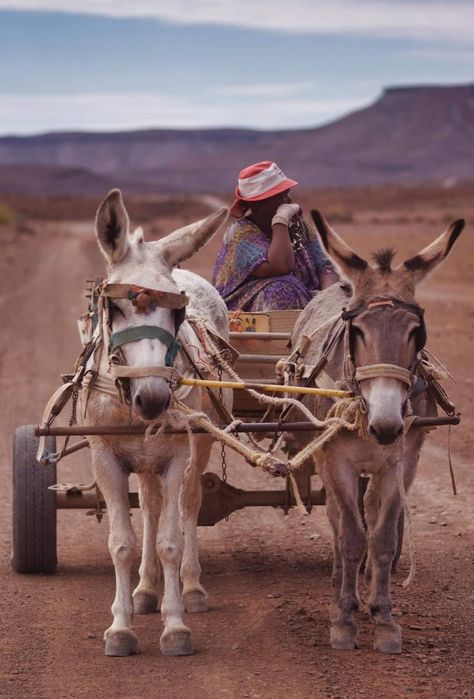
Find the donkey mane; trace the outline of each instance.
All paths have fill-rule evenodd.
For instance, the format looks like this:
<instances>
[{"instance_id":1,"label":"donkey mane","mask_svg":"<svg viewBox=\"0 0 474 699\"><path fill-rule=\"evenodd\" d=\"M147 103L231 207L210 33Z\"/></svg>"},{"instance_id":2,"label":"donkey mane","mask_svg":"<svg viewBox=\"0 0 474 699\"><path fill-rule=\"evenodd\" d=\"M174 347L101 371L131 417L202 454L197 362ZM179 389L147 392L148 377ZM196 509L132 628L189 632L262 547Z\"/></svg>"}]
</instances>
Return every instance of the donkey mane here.
<instances>
[{"instance_id":1,"label":"donkey mane","mask_svg":"<svg viewBox=\"0 0 474 699\"><path fill-rule=\"evenodd\" d=\"M390 274L392 271L391 264L395 256L395 251L390 248L386 248L378 251L373 254L372 258L378 268L378 271L383 275Z\"/></svg>"}]
</instances>

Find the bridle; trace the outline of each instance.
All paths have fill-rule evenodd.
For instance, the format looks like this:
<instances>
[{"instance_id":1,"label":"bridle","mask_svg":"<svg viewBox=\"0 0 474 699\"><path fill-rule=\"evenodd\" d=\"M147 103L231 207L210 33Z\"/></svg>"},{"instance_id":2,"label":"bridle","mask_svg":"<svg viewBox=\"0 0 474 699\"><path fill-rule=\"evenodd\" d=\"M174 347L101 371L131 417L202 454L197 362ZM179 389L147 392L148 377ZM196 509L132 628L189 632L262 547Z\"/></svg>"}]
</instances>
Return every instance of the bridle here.
<instances>
[{"instance_id":1,"label":"bridle","mask_svg":"<svg viewBox=\"0 0 474 699\"><path fill-rule=\"evenodd\" d=\"M109 283L106 279L99 287L98 292L102 303L104 319L104 341L106 345L113 378L117 380L155 376L164 378L171 383L175 375L174 364L176 356L181 348L181 343L176 338L179 328L185 317L185 309L189 299L185 292L177 293L149 288L133 284L121 284ZM147 313L154 310L159 306L168 308L174 311L175 329L174 335L167 330L157 325L145 325L133 326L117 332L112 332L112 313L115 299L128 299L135 308L137 313ZM166 346L165 366L135 367L125 365L123 361L122 346L130 342L134 342L142 339L157 339Z\"/></svg>"},{"instance_id":2,"label":"bridle","mask_svg":"<svg viewBox=\"0 0 474 699\"><path fill-rule=\"evenodd\" d=\"M418 361L418 354L426 344L426 329L424 319L424 309L416 304L410 304L393 297L387 298L377 297L368 302L363 302L350 310L344 309L340 317L344 323L344 372L346 380L354 392L360 395L360 382L368 379L381 377L397 379L407 385L409 393L412 391L417 379L415 372ZM396 364L384 363L361 366L357 367L354 358L354 332L352 324L353 319L365 312L380 309L387 309L391 310L402 309L416 316L420 322L416 332L416 338L415 342L417 359L409 370Z\"/></svg>"}]
</instances>

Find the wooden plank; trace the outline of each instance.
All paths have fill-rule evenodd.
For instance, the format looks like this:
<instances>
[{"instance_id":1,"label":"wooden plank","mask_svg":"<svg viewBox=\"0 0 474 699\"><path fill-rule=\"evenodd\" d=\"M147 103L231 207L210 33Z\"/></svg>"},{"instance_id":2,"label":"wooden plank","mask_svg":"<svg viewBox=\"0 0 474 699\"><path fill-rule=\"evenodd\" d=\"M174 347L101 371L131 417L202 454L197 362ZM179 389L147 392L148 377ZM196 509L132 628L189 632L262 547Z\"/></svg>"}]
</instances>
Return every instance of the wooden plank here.
<instances>
[{"instance_id":1,"label":"wooden plank","mask_svg":"<svg viewBox=\"0 0 474 699\"><path fill-rule=\"evenodd\" d=\"M260 312L253 313L241 311L239 312L234 311L229 313L229 325L232 332L252 333L253 332L286 332L291 333L301 310L280 310L282 311Z\"/></svg>"},{"instance_id":2,"label":"wooden plank","mask_svg":"<svg viewBox=\"0 0 474 699\"><path fill-rule=\"evenodd\" d=\"M289 341L291 334L288 332L283 332L279 333L275 332L257 332L247 333L243 334L239 332L230 332L229 337L230 341L239 340L249 341L258 340L284 340Z\"/></svg>"},{"instance_id":3,"label":"wooden plank","mask_svg":"<svg viewBox=\"0 0 474 699\"><path fill-rule=\"evenodd\" d=\"M300 310L283 310L281 311L272 311L269 315L270 332L292 332L295 324L301 312Z\"/></svg>"},{"instance_id":4,"label":"wooden plank","mask_svg":"<svg viewBox=\"0 0 474 699\"><path fill-rule=\"evenodd\" d=\"M261 340L252 338L252 333L241 333L242 337L230 340L232 345L240 354L265 354L278 355L278 358L289 354L288 341L287 339L273 339Z\"/></svg>"},{"instance_id":5,"label":"wooden plank","mask_svg":"<svg viewBox=\"0 0 474 699\"><path fill-rule=\"evenodd\" d=\"M280 357L275 357L275 362L259 363L250 363L237 361L234 367L235 370L242 380L250 379L254 380L259 378L266 379L272 379L275 383L275 369L276 363Z\"/></svg>"}]
</instances>

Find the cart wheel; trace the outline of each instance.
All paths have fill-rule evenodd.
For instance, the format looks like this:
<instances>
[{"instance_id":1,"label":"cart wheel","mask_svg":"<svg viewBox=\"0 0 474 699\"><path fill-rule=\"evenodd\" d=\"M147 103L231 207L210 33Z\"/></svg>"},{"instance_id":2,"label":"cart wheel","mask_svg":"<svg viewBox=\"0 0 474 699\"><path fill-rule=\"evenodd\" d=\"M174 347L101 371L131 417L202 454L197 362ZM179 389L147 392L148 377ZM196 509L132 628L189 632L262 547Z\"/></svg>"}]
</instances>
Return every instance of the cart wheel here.
<instances>
[{"instance_id":1,"label":"cart wheel","mask_svg":"<svg viewBox=\"0 0 474 699\"><path fill-rule=\"evenodd\" d=\"M29 425L17 428L14 435L13 450L13 503L12 507L13 527L13 548L11 562L14 570L20 573L53 573L57 564L56 541L56 493L47 489L56 482L56 464L39 464L36 458L39 440L34 433L34 426ZM50 451L55 451L55 437L47 437L46 448Z\"/></svg>"},{"instance_id":2,"label":"cart wheel","mask_svg":"<svg viewBox=\"0 0 474 699\"><path fill-rule=\"evenodd\" d=\"M404 530L404 511L401 510L397 524L397 544L395 554L392 563L392 572L394 571L402 553ZM359 479L359 509L364 527L367 531L364 508L364 503L363 499L369 482L369 478L362 475ZM362 567L365 567L366 559L365 555Z\"/></svg>"}]
</instances>

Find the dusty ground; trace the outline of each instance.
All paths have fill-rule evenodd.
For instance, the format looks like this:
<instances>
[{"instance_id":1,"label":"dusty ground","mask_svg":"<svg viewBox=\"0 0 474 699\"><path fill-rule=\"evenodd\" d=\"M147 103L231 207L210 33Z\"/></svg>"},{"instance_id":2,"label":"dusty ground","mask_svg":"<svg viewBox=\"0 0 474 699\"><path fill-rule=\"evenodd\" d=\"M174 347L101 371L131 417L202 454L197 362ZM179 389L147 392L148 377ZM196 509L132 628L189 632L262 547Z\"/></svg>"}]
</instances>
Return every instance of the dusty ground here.
<instances>
[{"instance_id":1,"label":"dusty ground","mask_svg":"<svg viewBox=\"0 0 474 699\"><path fill-rule=\"evenodd\" d=\"M447 363L458 382L448 387L464 417L461 426L452 430L452 453L459 495L452 496L447 463L447 427L431 434L425 446L417 480L410 496L415 530L418 575L409 591L400 587L409 566L405 552L392 584L397 616L404 629L404 651L399 657L380 656L371 650L371 624L364 610L359 613L361 650L350 653L333 651L329 648L327 611L331 553L330 538L323 508L315 509L309 519L260 509L239 512L214 527L200 530L204 583L212 600L210 613L189 617L197 654L184 658L164 658L159 653L160 615L135 618L141 655L124 659L104 657L101 636L108 623L114 585L113 572L106 545L107 521L99 525L81 512L59 512L59 566L53 576L19 576L10 569L10 455L12 431L18 424L39 423L45 402L58 383L59 372L69 370L78 351L75 322L84 305L84 280L103 271L92 234L93 207L84 221L49 221L43 211L40 224L28 216L19 229L0 227L2 246L0 312L2 332L0 343L1 505L0 696L14 699L111 696L120 699L139 697L242 699L397 697L448 699L474 696L474 586L473 547L474 539L472 450L473 387L472 348L474 311L472 285L474 207L471 190L454 193L385 192L383 206L377 193L304 196L305 205L316 204L340 220L336 228L363 254L388 244L411 256L445 228L446 218L464 215L469 224L443 268L420 290L419 299L426 306L430 348ZM239 486L276 487L237 460L231 458L230 481ZM71 458L60 470L60 480L84 480L89 474L87 455ZM191 267L207 275L219 241L215 241L191 262ZM180 216L164 209L165 218L147 223L159 233L180 224ZM210 467L219 473L217 452ZM140 515L134 511L133 520L139 530Z\"/></svg>"}]
</instances>

